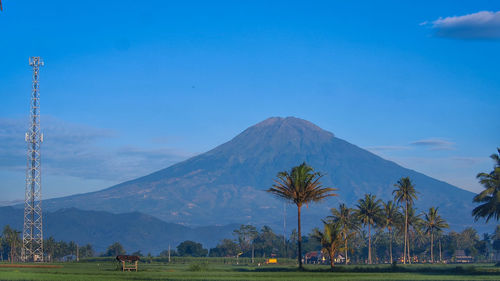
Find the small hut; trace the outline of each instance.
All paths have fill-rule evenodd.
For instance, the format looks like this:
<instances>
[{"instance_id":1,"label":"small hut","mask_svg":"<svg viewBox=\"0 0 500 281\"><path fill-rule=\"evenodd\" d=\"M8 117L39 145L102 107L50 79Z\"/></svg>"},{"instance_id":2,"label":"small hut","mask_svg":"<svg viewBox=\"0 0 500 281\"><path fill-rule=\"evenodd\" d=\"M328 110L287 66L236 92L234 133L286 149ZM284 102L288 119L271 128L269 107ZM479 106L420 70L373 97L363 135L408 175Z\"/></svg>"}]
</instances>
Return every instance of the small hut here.
<instances>
[{"instance_id":1,"label":"small hut","mask_svg":"<svg viewBox=\"0 0 500 281\"><path fill-rule=\"evenodd\" d=\"M117 261L121 262L122 266L122 271L128 270L129 271L133 270L137 271L138 269L138 261L140 260L139 256L127 255L118 255L116 258Z\"/></svg>"},{"instance_id":2,"label":"small hut","mask_svg":"<svg viewBox=\"0 0 500 281\"><path fill-rule=\"evenodd\" d=\"M473 261L473 257L466 254L464 250L456 250L454 255L456 264L457 263L472 263Z\"/></svg>"},{"instance_id":3,"label":"small hut","mask_svg":"<svg viewBox=\"0 0 500 281\"><path fill-rule=\"evenodd\" d=\"M309 252L304 255L304 263L307 264L319 264L324 262L324 257L321 251L311 251L313 252Z\"/></svg>"}]
</instances>

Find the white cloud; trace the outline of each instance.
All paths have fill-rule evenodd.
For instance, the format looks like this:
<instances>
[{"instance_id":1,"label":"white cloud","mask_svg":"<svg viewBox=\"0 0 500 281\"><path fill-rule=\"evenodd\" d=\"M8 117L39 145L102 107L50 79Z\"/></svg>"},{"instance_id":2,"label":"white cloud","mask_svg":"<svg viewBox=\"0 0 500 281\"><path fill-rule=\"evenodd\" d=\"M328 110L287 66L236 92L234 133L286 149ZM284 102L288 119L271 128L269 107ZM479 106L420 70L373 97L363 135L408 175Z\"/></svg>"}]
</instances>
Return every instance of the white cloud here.
<instances>
[{"instance_id":1,"label":"white cloud","mask_svg":"<svg viewBox=\"0 0 500 281\"><path fill-rule=\"evenodd\" d=\"M389 145L383 145L381 146L375 146L367 147L366 149L370 151L396 151L407 150L411 149L411 148L407 146Z\"/></svg>"},{"instance_id":2,"label":"white cloud","mask_svg":"<svg viewBox=\"0 0 500 281\"><path fill-rule=\"evenodd\" d=\"M427 138L429 139L424 139L411 142L406 145L387 145L375 146L367 147L366 149L373 152L382 152L403 151L412 150L418 147L436 151L441 150L454 150L455 143L444 139L438 138Z\"/></svg>"},{"instance_id":3,"label":"white cloud","mask_svg":"<svg viewBox=\"0 0 500 281\"><path fill-rule=\"evenodd\" d=\"M410 143L410 145L429 148L427 149L431 150L453 150L454 148L454 143L443 139L435 138L432 138L428 139L418 140Z\"/></svg>"},{"instance_id":4,"label":"white cloud","mask_svg":"<svg viewBox=\"0 0 500 281\"><path fill-rule=\"evenodd\" d=\"M192 155L170 148L147 149L131 146L112 148L105 148L99 145L99 141L112 138L117 134L113 131L64 122L55 118L45 117L43 121L42 131L44 135L44 142L41 149L42 155L43 170L48 174L70 176L86 179L93 179L117 181L129 180L168 166L184 159ZM0 169L5 170L22 171L26 170L26 144L24 140L24 135L28 124L26 120L0 118Z\"/></svg>"},{"instance_id":5,"label":"white cloud","mask_svg":"<svg viewBox=\"0 0 500 281\"><path fill-rule=\"evenodd\" d=\"M432 22L432 28L436 31L436 35L440 37L460 39L500 39L500 11L496 12L488 11L481 11L476 13L459 16L455 16L440 18ZM420 25L427 25L429 22L425 22Z\"/></svg>"},{"instance_id":6,"label":"white cloud","mask_svg":"<svg viewBox=\"0 0 500 281\"><path fill-rule=\"evenodd\" d=\"M487 160L485 157L453 157L450 159L461 165L466 166L471 166L479 163L484 162Z\"/></svg>"}]
</instances>

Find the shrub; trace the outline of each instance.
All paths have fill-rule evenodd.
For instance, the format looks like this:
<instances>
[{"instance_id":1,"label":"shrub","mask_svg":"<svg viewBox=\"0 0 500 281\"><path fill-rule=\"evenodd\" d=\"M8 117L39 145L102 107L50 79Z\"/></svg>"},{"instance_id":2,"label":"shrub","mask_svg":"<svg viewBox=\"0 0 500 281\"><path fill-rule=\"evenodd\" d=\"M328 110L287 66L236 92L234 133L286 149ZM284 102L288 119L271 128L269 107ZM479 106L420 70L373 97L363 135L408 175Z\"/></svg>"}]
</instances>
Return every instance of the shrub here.
<instances>
[{"instance_id":1,"label":"shrub","mask_svg":"<svg viewBox=\"0 0 500 281\"><path fill-rule=\"evenodd\" d=\"M196 263L194 264L190 264L188 268L189 271L207 271L208 269L208 263Z\"/></svg>"}]
</instances>

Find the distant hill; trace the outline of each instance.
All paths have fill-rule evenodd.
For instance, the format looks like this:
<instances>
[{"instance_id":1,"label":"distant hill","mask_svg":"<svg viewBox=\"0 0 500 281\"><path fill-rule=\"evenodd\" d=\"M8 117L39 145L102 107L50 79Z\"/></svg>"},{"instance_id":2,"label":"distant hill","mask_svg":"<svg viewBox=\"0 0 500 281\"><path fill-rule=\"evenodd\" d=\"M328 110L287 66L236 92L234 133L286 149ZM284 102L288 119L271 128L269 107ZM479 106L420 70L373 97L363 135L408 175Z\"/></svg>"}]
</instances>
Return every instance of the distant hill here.
<instances>
[{"instance_id":1,"label":"distant hill","mask_svg":"<svg viewBox=\"0 0 500 281\"><path fill-rule=\"evenodd\" d=\"M323 180L324 185L338 188L338 196L323 203L310 205L303 213L303 222L306 230L320 224L320 219L329 214L329 208L337 206L339 201L345 202L351 206L366 193L371 193L384 200L392 199L393 184L403 176L411 177L420 196L416 204L420 211L439 205L442 216L450 222L451 228L459 230L474 224L471 214L473 193L400 166L336 137L332 134L307 121L293 117L283 118L274 117L265 120L247 129L230 141L207 152L146 176L122 183L100 191L47 200L43 203L46 211L72 207L89 210L99 210L117 213L139 212L151 215L165 221L191 226L250 223L258 225L268 224L281 233L283 222L283 203L263 191L270 187L277 173L297 165L305 161L316 169L326 174ZM287 207L288 234L296 224L295 208ZM480 228L485 224L475 224Z\"/></svg>"},{"instance_id":2,"label":"distant hill","mask_svg":"<svg viewBox=\"0 0 500 281\"><path fill-rule=\"evenodd\" d=\"M129 253L139 250L144 254L148 253L157 254L163 250L168 249L169 243L173 249L184 240L192 240L202 243L205 248L213 247L224 238L232 238L232 231L240 225L211 226L192 228L172 223L168 223L148 215L136 212L132 213L117 214L101 211L85 211L73 208L57 210L56 212L44 212L44 239L53 236L56 240L75 241L80 245L91 244L97 252L104 252L108 246L115 242L120 242ZM0 224L1 230L7 224L16 229L22 231L23 217L23 210L11 207L0 207Z\"/></svg>"}]
</instances>

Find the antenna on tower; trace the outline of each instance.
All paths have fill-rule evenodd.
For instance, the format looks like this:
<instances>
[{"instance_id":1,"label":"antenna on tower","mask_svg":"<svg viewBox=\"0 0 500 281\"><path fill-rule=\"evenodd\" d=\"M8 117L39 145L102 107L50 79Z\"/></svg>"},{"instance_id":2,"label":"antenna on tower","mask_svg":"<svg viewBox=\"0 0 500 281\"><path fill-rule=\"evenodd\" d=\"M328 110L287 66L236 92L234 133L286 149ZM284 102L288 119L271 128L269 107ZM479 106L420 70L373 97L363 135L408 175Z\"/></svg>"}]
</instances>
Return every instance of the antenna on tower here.
<instances>
[{"instance_id":1,"label":"antenna on tower","mask_svg":"<svg viewBox=\"0 0 500 281\"><path fill-rule=\"evenodd\" d=\"M43 140L43 135L40 131L39 88L39 68L44 65L40 57L29 57L29 64L33 70L33 77L30 112L30 125L28 131L25 136L28 146L25 197L24 221L23 230L23 244L21 257L24 262L43 262L43 233L41 197L41 162L40 147Z\"/></svg>"}]
</instances>

